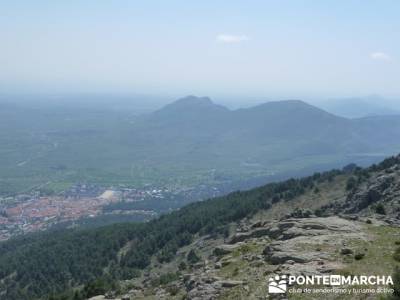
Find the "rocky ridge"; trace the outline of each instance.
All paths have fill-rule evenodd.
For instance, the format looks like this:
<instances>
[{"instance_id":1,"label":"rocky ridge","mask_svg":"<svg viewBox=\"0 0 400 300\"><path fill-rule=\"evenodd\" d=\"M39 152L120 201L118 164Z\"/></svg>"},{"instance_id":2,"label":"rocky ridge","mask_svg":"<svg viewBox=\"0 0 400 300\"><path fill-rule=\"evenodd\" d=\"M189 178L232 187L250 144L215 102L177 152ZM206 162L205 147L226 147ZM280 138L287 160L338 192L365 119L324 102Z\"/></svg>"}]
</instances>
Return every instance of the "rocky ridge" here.
<instances>
[{"instance_id":1,"label":"rocky ridge","mask_svg":"<svg viewBox=\"0 0 400 300\"><path fill-rule=\"evenodd\" d=\"M368 271L386 275L397 264L392 257L396 247L396 240L400 244L400 169L397 164L389 168L375 171L365 179L360 174L354 186L347 185L348 190L343 197L339 196L328 204L316 205L309 203L309 209L296 207L296 199L287 205L291 207L291 212L277 219L272 219L261 215L232 225L232 230L229 235L222 239L211 236L201 236L189 246L179 250L176 259L168 264L153 266L145 276L134 280L136 287L120 297L91 298L96 299L178 299L206 300L217 299L266 299L267 295L267 278L273 274L310 275L335 274L357 274ZM152 286L150 281L160 274L179 269L179 277L166 283ZM195 251L199 258L197 263L188 263L187 256L189 251ZM337 183L331 182L332 188ZM310 199L315 196L305 195ZM350 182L349 178L355 175L345 177ZM326 295L326 299L334 298ZM320 192L321 199L324 194Z\"/></svg>"}]
</instances>

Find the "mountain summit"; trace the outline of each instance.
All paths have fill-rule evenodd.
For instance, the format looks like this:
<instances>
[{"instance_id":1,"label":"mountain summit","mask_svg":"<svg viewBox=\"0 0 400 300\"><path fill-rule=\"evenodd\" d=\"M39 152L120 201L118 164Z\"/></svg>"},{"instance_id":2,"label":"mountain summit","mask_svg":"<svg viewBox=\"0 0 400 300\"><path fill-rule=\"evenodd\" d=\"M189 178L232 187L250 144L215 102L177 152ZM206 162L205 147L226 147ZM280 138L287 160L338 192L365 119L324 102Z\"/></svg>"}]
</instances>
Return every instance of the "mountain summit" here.
<instances>
[{"instance_id":1,"label":"mountain summit","mask_svg":"<svg viewBox=\"0 0 400 300\"><path fill-rule=\"evenodd\" d=\"M179 99L172 103L165 106L159 110L154 113L157 117L161 115L174 117L179 118L185 117L189 113L193 118L197 114L207 118L207 114L213 114L224 113L229 111L226 107L213 103L210 98L206 97L198 97L190 95L186 97Z\"/></svg>"},{"instance_id":2,"label":"mountain summit","mask_svg":"<svg viewBox=\"0 0 400 300\"><path fill-rule=\"evenodd\" d=\"M183 174L189 170L204 171L216 169L219 173L232 175L240 177L244 174L278 174L288 167L292 173L294 166L298 171L317 166L314 170L342 165L352 162L363 164L372 163L385 156L396 152L398 148L392 142L400 139L400 118L392 117L382 117L379 121L372 119L348 119L334 115L300 100L291 100L268 102L253 107L232 110L214 103L207 97L187 96L168 105L142 119L133 126L131 133L132 144L131 148L137 156L150 157L158 169L168 161L176 167L187 161Z\"/></svg>"}]
</instances>

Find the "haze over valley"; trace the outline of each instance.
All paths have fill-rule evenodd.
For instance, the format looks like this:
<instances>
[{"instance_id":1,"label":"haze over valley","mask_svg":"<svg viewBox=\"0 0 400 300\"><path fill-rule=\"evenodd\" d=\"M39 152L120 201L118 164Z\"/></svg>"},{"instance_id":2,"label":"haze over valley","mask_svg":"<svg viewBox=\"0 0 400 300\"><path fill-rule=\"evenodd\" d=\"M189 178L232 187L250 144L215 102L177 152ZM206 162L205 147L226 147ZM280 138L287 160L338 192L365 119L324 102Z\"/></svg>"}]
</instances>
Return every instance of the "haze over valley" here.
<instances>
[{"instance_id":1,"label":"haze over valley","mask_svg":"<svg viewBox=\"0 0 400 300\"><path fill-rule=\"evenodd\" d=\"M377 115L351 119L337 116L300 100L272 101L246 108L232 109L215 103L208 97L187 96L147 113L140 113L130 110L116 110L106 106L96 108L92 106L84 107L74 104L33 105L27 101L16 104L3 103L0 114L3 130L1 135L2 153L0 159L2 164L0 185L1 189L2 232L0 237L5 240L14 235L59 226L83 225L93 226L123 221L144 221L166 212L177 209L188 203L273 181L310 174L314 172L343 167L350 163L366 166L396 153L400 147L400 115ZM102 197L102 193L112 193L107 197Z\"/></svg>"},{"instance_id":2,"label":"haze over valley","mask_svg":"<svg viewBox=\"0 0 400 300\"><path fill-rule=\"evenodd\" d=\"M245 180L305 172L309 169L328 168L354 162L364 165L397 152L400 121L398 115L378 115L352 119L336 116L300 100L274 101L247 108L232 110L214 103L210 98L189 96L176 101L150 113L137 115L129 111L115 111L105 108L58 107L54 106L33 108L29 106L4 104L1 112L3 153L1 157L3 174L1 183L4 191L19 192L38 186L57 192L79 181L91 183L101 183L107 186L122 184L134 187L149 185L172 185L178 181L185 185L230 183Z\"/></svg>"}]
</instances>

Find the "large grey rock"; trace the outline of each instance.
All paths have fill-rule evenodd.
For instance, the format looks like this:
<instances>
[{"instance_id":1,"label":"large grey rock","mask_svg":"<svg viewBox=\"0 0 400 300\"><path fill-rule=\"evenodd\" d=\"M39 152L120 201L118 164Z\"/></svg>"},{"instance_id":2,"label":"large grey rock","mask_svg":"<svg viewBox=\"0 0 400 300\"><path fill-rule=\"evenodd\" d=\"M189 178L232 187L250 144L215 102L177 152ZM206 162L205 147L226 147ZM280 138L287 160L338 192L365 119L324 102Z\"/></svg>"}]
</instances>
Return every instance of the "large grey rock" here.
<instances>
[{"instance_id":1,"label":"large grey rock","mask_svg":"<svg viewBox=\"0 0 400 300\"><path fill-rule=\"evenodd\" d=\"M315 269L318 264L321 260L329 260L329 255L321 250L320 244L335 248L346 238L351 239L363 239L364 235L359 233L362 231L361 225L356 222L334 216L330 217L296 218L288 219L284 221L278 222L272 227L276 237L274 241L264 248L263 254L265 258L265 261L273 265L280 265L284 264L291 265L307 264L308 269Z\"/></svg>"},{"instance_id":2,"label":"large grey rock","mask_svg":"<svg viewBox=\"0 0 400 300\"><path fill-rule=\"evenodd\" d=\"M106 299L104 295L98 295L93 297L92 297L87 300L102 300Z\"/></svg>"},{"instance_id":3,"label":"large grey rock","mask_svg":"<svg viewBox=\"0 0 400 300\"><path fill-rule=\"evenodd\" d=\"M238 242L240 243L232 244L226 244L220 245L216 247L215 246L214 253L215 255L220 256L232 253L234 251L238 248L244 244L242 243Z\"/></svg>"},{"instance_id":4,"label":"large grey rock","mask_svg":"<svg viewBox=\"0 0 400 300\"><path fill-rule=\"evenodd\" d=\"M305 263L318 260L319 259L323 258L327 259L327 257L323 254L319 252L312 252L302 253L294 251L282 251L278 252L275 252L270 255L266 257L267 261L275 265L279 264L288 263L290 262L290 264L297 263Z\"/></svg>"},{"instance_id":5,"label":"large grey rock","mask_svg":"<svg viewBox=\"0 0 400 300\"><path fill-rule=\"evenodd\" d=\"M262 228L258 228L248 231L249 232L238 233L236 234L230 239L229 244L234 244L236 243L245 241L251 238L258 238L264 236L268 236L270 231L270 228L268 227L260 227Z\"/></svg>"},{"instance_id":6,"label":"large grey rock","mask_svg":"<svg viewBox=\"0 0 400 300\"><path fill-rule=\"evenodd\" d=\"M267 224L267 227L258 227L252 230L235 234L230 240L228 244L234 244L245 241L252 238L257 238L265 236L272 239L277 239L286 240L301 236L313 236L325 234L332 232L353 232L357 230L355 227L353 222L335 216L333 217L329 217L321 218L323 217L303 218L293 218L271 224Z\"/></svg>"}]
</instances>

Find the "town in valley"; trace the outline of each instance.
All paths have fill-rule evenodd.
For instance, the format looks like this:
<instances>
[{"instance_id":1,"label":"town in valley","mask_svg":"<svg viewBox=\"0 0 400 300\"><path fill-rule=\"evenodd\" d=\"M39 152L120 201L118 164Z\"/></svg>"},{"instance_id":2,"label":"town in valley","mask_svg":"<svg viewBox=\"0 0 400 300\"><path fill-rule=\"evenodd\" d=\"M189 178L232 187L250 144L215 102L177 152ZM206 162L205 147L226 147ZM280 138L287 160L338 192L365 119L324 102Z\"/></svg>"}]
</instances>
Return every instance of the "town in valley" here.
<instances>
[{"instance_id":1,"label":"town in valley","mask_svg":"<svg viewBox=\"0 0 400 300\"><path fill-rule=\"evenodd\" d=\"M0 197L0 241L5 240L17 235L49 229L56 225L77 225L80 220L95 219L96 217L113 215L117 218L122 215L136 217L137 220L145 221L155 217L162 213L178 208L182 205L178 199L184 199L189 202L199 200L204 196L215 196L221 193L217 188L211 188L203 186L192 188L159 188L149 187L140 189L132 188L105 188L90 184L77 184L56 195L42 195L40 191L33 191L29 193L6 197Z\"/></svg>"}]
</instances>

